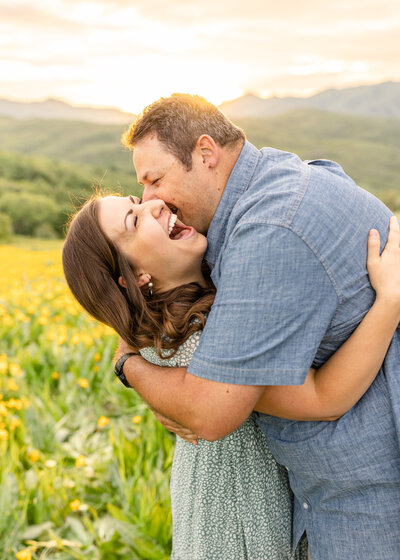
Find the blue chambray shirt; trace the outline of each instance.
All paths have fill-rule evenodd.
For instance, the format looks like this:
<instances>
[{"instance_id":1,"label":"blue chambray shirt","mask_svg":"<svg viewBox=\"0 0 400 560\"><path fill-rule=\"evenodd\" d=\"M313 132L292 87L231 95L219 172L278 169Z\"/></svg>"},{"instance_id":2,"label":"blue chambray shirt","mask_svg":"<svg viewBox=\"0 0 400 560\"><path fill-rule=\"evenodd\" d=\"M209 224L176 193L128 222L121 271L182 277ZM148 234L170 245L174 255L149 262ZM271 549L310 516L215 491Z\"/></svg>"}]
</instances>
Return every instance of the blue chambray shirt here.
<instances>
[{"instance_id":1,"label":"blue chambray shirt","mask_svg":"<svg viewBox=\"0 0 400 560\"><path fill-rule=\"evenodd\" d=\"M311 365L319 366L349 337L375 299L366 270L367 239L369 228L379 229L383 245L386 240L391 212L376 198L355 185L338 164L326 160L302 162L296 155L269 148L259 150L247 141L236 163L209 229L207 259L213 268L212 278L217 288L217 295L200 342L188 369L194 375L221 382L251 385L302 384ZM277 460L288 468L290 481L295 496L294 517L294 545L306 529L309 540L312 560L400 560L400 334L397 330L380 373L366 394L349 412L336 422L300 422L254 413Z\"/></svg>"}]
</instances>

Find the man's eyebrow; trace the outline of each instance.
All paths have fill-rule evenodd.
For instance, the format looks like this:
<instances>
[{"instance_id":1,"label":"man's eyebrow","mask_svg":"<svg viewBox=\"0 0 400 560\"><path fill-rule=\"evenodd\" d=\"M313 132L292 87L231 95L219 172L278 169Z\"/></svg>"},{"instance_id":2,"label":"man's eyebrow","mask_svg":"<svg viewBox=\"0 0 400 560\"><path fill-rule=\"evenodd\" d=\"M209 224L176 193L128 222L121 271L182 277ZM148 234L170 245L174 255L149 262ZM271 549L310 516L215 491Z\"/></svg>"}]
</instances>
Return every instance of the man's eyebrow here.
<instances>
[{"instance_id":1,"label":"man's eyebrow","mask_svg":"<svg viewBox=\"0 0 400 560\"><path fill-rule=\"evenodd\" d=\"M138 180L139 184L143 186L144 186L143 183L147 180L148 180L149 171L147 171L144 175L141 181Z\"/></svg>"},{"instance_id":2,"label":"man's eyebrow","mask_svg":"<svg viewBox=\"0 0 400 560\"><path fill-rule=\"evenodd\" d=\"M147 171L141 179L140 181L138 177L137 178L138 184L141 184L139 185L144 186L144 182L147 181L152 181L152 179L149 179L149 175L157 177L162 174L162 171L160 170L150 170L148 171Z\"/></svg>"}]
</instances>

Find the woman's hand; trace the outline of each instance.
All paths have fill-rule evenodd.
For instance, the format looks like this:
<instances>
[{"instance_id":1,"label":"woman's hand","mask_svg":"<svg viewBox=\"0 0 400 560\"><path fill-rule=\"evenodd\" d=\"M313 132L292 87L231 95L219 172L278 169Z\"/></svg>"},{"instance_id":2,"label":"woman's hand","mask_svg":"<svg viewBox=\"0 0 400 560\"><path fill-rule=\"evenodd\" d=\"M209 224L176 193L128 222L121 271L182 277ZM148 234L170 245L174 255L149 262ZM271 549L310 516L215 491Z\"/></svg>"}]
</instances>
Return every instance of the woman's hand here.
<instances>
[{"instance_id":1,"label":"woman's hand","mask_svg":"<svg viewBox=\"0 0 400 560\"><path fill-rule=\"evenodd\" d=\"M371 284L376 293L376 299L388 305L393 312L398 312L400 320L400 228L398 220L394 215L390 218L389 233L386 246L380 255L380 237L378 231L374 229L370 230L368 241L368 250L367 267Z\"/></svg>"},{"instance_id":2,"label":"woman's hand","mask_svg":"<svg viewBox=\"0 0 400 560\"><path fill-rule=\"evenodd\" d=\"M150 407L156 418L167 430L177 435L190 443L197 445L198 441L198 435L194 434L188 429L183 426L164 416L159 413Z\"/></svg>"}]
</instances>

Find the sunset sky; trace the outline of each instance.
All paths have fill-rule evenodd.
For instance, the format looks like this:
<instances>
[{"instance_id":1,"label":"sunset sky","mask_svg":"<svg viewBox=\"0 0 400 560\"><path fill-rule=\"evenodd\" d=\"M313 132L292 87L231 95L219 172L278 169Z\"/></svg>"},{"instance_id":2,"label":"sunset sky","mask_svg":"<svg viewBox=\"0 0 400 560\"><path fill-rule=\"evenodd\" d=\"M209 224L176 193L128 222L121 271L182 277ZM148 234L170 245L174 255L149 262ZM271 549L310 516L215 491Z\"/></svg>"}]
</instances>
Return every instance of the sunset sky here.
<instances>
[{"instance_id":1,"label":"sunset sky","mask_svg":"<svg viewBox=\"0 0 400 560\"><path fill-rule=\"evenodd\" d=\"M48 97L56 97L78 105L112 106L136 113L147 104L174 91L198 93L217 104L250 91L265 97L273 95L307 95L331 87L339 88L388 80L400 81L400 0L216 0L209 2L194 0L0 0L0 98L23 100L42 100Z\"/></svg>"}]
</instances>

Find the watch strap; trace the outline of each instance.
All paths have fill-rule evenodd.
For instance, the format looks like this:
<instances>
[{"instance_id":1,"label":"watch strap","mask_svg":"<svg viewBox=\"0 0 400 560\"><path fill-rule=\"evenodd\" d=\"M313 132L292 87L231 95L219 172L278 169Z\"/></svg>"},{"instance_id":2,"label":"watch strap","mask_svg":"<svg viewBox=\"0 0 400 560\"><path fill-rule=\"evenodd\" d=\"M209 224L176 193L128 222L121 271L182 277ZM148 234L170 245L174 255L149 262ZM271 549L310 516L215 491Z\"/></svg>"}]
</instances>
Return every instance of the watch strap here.
<instances>
[{"instance_id":1,"label":"watch strap","mask_svg":"<svg viewBox=\"0 0 400 560\"><path fill-rule=\"evenodd\" d=\"M133 352L129 352L131 353L126 353L124 354L119 358L115 364L114 371L115 374L123 384L125 386L129 388L131 388L131 386L128 382L124 373L123 372L123 367L127 359L133 356L136 356L140 354Z\"/></svg>"}]
</instances>

